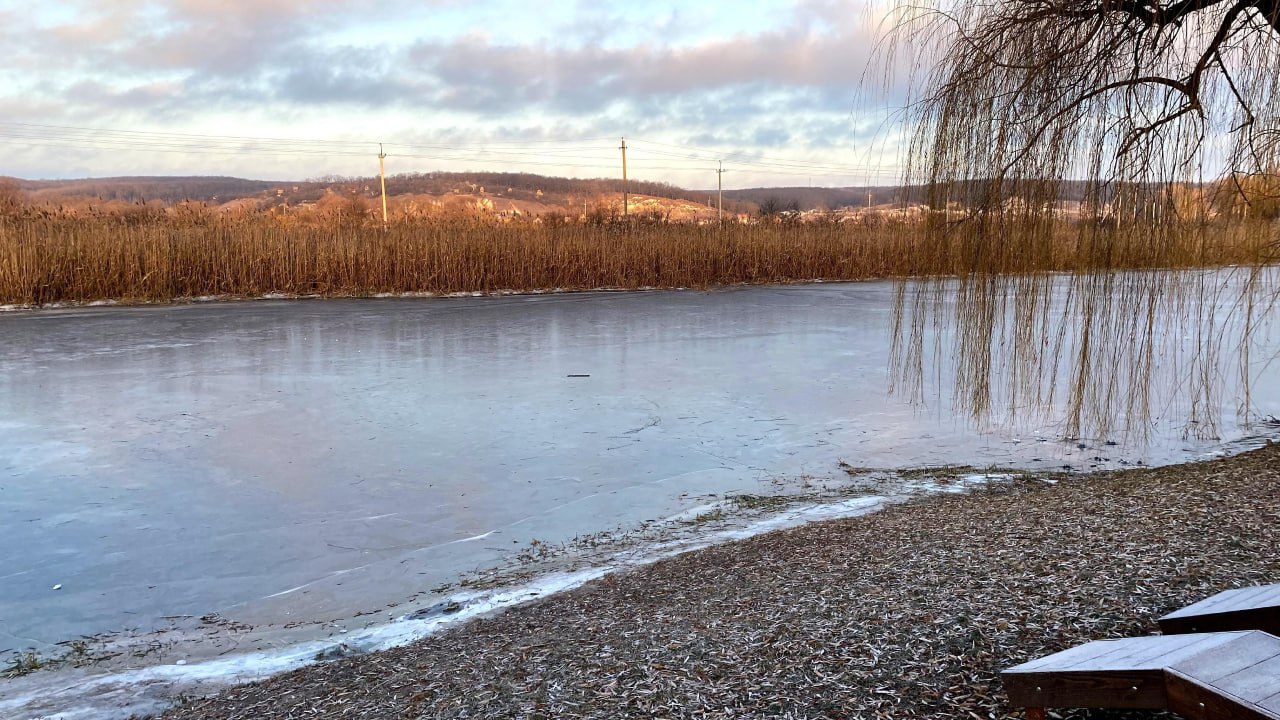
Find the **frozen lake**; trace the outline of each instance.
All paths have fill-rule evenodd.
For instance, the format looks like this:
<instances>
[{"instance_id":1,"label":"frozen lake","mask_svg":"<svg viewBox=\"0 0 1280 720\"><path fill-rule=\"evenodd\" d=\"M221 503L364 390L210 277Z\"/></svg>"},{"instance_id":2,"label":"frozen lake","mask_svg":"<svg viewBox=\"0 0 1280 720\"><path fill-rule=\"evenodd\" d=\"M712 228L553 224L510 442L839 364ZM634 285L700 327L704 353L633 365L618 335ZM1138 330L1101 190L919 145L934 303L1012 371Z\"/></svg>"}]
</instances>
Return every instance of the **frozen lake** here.
<instances>
[{"instance_id":1,"label":"frozen lake","mask_svg":"<svg viewBox=\"0 0 1280 720\"><path fill-rule=\"evenodd\" d=\"M1148 445L1109 438L1063 441L1057 425L980 430L952 416L944 393L928 407L914 407L886 395L894 285L863 283L693 291L416 300L263 301L166 307L105 308L0 313L0 650L44 649L78 635L163 628L177 617L216 615L248 624L335 621L456 582L472 569L503 563L529 548L670 516L731 493L773 494L802 475L838 480L840 462L873 468L950 464L1086 469L1141 462L1163 464L1204 456L1254 431L1229 423L1218 441L1183 440L1181 417L1160 419ZM1280 373L1260 369L1253 388L1253 414L1280 414ZM1253 348L1259 357L1276 355L1275 343Z\"/></svg>"}]
</instances>

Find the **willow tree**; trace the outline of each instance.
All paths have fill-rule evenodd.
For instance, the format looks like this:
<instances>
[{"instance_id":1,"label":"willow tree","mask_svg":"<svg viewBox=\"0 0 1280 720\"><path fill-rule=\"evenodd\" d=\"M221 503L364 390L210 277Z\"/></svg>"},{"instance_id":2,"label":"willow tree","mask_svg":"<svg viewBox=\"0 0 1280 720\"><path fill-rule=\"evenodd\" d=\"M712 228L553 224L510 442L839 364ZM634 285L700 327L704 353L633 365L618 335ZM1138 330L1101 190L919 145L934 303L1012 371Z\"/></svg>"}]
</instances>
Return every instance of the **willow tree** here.
<instances>
[{"instance_id":1,"label":"willow tree","mask_svg":"<svg viewBox=\"0 0 1280 720\"><path fill-rule=\"evenodd\" d=\"M901 295L897 383L917 391L923 372L927 318L954 311L955 335L951 355L958 402L980 416L997 406L1050 408L1065 399L1067 433L1109 433L1120 420L1126 430L1143 430L1151 415L1150 380L1159 361L1169 359L1169 337L1203 334L1179 373L1202 379L1178 389L1189 410L1188 430L1211 435L1224 338L1233 337L1243 359L1241 386L1247 390L1249 347L1260 270L1244 281L1246 318L1224 316L1221 289L1202 274L1134 273L1139 268L1191 268L1223 262L1247 262L1257 268L1275 259L1276 238L1256 210L1275 198L1257 189L1280 187L1280 0L941 0L943 4L905 8L912 41L923 50L923 92L908 110L914 131L908 153L906 183L925 186L932 207L964 205L962 220L947 212L926 231L958 257L960 280L945 291L958 299L944 304L941 284L933 294ZM1073 271L1069 282L1045 274L1053 269ZM1223 252L1224 237L1239 245L1238 253Z\"/></svg>"}]
</instances>

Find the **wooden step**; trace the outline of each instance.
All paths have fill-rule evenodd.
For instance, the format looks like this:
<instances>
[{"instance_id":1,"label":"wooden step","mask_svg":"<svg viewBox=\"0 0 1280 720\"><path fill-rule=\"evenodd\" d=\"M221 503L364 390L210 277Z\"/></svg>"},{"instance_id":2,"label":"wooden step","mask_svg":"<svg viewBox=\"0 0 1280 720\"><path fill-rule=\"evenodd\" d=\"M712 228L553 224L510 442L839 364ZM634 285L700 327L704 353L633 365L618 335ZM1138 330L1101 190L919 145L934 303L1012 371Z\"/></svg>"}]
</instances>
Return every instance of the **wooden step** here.
<instances>
[{"instance_id":1,"label":"wooden step","mask_svg":"<svg viewBox=\"0 0 1280 720\"><path fill-rule=\"evenodd\" d=\"M1224 591L1187 607L1161 617L1158 622L1163 633L1168 634L1246 630L1260 630L1280 637L1280 584Z\"/></svg>"},{"instance_id":2,"label":"wooden step","mask_svg":"<svg viewBox=\"0 0 1280 720\"><path fill-rule=\"evenodd\" d=\"M1280 639L1259 630L1131 638L1096 641L1010 668L1001 674L1011 704L1037 710L1048 707L1116 708L1172 710L1192 720L1280 720ZM1043 717L1042 712L1029 712L1029 716Z\"/></svg>"}]
</instances>

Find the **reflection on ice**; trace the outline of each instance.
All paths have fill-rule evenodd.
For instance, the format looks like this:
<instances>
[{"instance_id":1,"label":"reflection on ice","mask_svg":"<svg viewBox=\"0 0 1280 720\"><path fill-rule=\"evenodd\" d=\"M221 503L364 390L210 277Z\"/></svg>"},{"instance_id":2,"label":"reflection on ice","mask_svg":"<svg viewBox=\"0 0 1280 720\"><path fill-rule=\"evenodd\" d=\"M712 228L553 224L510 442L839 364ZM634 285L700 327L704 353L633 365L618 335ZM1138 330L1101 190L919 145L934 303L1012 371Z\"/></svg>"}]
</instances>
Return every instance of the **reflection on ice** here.
<instances>
[{"instance_id":1,"label":"reflection on ice","mask_svg":"<svg viewBox=\"0 0 1280 720\"><path fill-rule=\"evenodd\" d=\"M920 401L931 384L949 390L956 408L979 421L1039 417L1061 421L1066 437L1160 436L1163 424L1181 422L1183 436L1216 440L1225 426L1228 437L1269 416L1251 400L1254 382L1277 357L1276 311L1280 296L1280 267L1244 267L1208 270L1198 269L1079 274L980 275L923 281L896 296L892 345L893 387L898 393Z\"/></svg>"}]
</instances>

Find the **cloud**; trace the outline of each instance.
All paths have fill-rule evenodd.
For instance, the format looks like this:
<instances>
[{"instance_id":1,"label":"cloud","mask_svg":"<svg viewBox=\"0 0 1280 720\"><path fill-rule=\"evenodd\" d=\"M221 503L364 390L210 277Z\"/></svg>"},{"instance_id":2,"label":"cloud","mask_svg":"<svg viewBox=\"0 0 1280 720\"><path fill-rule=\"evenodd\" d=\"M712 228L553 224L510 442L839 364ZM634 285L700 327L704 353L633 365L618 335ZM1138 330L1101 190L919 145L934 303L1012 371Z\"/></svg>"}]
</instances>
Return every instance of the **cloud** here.
<instances>
[{"instance_id":1,"label":"cloud","mask_svg":"<svg viewBox=\"0 0 1280 720\"><path fill-rule=\"evenodd\" d=\"M190 89L194 100L205 100L198 90L221 81L241 86L228 100L381 105L428 103L438 108L492 115L530 108L568 113L601 112L619 103L692 94L728 87L836 88L851 97L867 61L872 38L861 23L819 15L844 13L845 5L804 3L778 28L674 46L646 44L605 48L590 29L563 45L496 43L477 33L397 47L333 45L325 34L348 26L378 8L371 0L330 0L321 4L299 0L264 0L253 3L224 3L211 0L123 1L105 4L80 4L74 18L33 28L23 44L28 55L46 60L49 74L92 80L104 86L143 85L164 81ZM609 19L583 20L586 29Z\"/></svg>"},{"instance_id":2,"label":"cloud","mask_svg":"<svg viewBox=\"0 0 1280 720\"><path fill-rule=\"evenodd\" d=\"M539 47L492 44L482 37L463 37L447 43L421 43L408 50L409 67L437 79L448 92L439 99L479 112L505 112L531 103L558 111L581 112L599 111L621 100L635 101L653 97L669 97L724 88L761 86L835 89L852 98L858 87L860 76L869 59L870 37L859 30L824 31L795 26L780 30L673 48L646 46L607 48L596 45L576 47Z\"/></svg>"},{"instance_id":3,"label":"cloud","mask_svg":"<svg viewBox=\"0 0 1280 720\"><path fill-rule=\"evenodd\" d=\"M302 124L329 138L356 127L389 139L394 129L440 138L456 129L460 141L623 134L706 141L734 149L838 148L865 141L868 125L854 116L865 103L861 76L873 59L876 30L859 3L849 0L763 0L724 8L672 4L651 10L579 2L581 12L548 16L538 33L500 24L504 7L471 5L454 0L260 0L253 3L216 0L69 0L58 7L24 14L0 9L0 40L10 43L9 61L0 70L0 108L17 121L91 126L187 128L219 117L234 122L270 122L255 131L237 127L233 134L294 134ZM760 17L736 18L732 31L716 32L716 16L752 11Z\"/></svg>"},{"instance_id":4,"label":"cloud","mask_svg":"<svg viewBox=\"0 0 1280 720\"><path fill-rule=\"evenodd\" d=\"M214 76L248 76L265 69L282 50L305 42L308 36L336 28L379 7L371 0L258 0L254 2L216 2L212 0L117 0L107 3L82 1L69 3L69 17L31 24L22 45L30 52L47 60L50 68L119 74L132 73L194 72Z\"/></svg>"}]
</instances>

